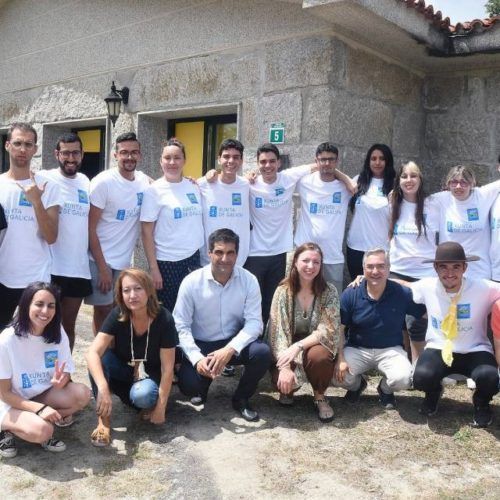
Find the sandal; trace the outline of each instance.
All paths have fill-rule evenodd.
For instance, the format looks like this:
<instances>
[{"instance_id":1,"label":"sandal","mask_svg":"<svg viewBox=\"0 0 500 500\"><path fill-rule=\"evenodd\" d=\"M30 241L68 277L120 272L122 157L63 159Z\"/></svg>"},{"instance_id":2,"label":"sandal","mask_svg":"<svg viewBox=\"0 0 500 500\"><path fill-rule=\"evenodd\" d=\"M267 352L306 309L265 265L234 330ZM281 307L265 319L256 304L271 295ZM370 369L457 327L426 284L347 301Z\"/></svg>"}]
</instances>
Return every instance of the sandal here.
<instances>
[{"instance_id":1,"label":"sandal","mask_svg":"<svg viewBox=\"0 0 500 500\"><path fill-rule=\"evenodd\" d=\"M286 394L280 393L278 403L282 406L289 407L293 405L294 403L294 399L293 394Z\"/></svg>"},{"instance_id":2,"label":"sandal","mask_svg":"<svg viewBox=\"0 0 500 500\"><path fill-rule=\"evenodd\" d=\"M105 427L98 427L91 433L91 442L93 446L98 447L104 447L109 446L111 442L110 429Z\"/></svg>"},{"instance_id":3,"label":"sandal","mask_svg":"<svg viewBox=\"0 0 500 500\"><path fill-rule=\"evenodd\" d=\"M59 421L55 422L55 425L60 428L68 427L74 424L75 420L74 421L73 415L67 415L67 416L60 419Z\"/></svg>"},{"instance_id":4,"label":"sandal","mask_svg":"<svg viewBox=\"0 0 500 500\"><path fill-rule=\"evenodd\" d=\"M327 400L323 398L324 399L315 399L314 402L315 408L317 412L320 421L326 423L332 421L334 417L334 412Z\"/></svg>"}]
</instances>

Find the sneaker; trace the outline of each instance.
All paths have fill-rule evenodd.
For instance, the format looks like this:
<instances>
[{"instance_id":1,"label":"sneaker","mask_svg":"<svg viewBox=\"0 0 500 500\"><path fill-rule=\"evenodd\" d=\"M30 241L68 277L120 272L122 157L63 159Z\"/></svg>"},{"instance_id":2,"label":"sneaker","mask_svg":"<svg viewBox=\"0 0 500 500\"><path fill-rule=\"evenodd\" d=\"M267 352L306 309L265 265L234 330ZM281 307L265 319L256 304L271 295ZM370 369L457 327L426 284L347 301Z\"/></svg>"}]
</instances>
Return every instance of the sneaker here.
<instances>
[{"instance_id":1,"label":"sneaker","mask_svg":"<svg viewBox=\"0 0 500 500\"><path fill-rule=\"evenodd\" d=\"M278 403L282 406L289 407L293 405L294 403L294 398L293 394L286 394L280 393Z\"/></svg>"},{"instance_id":2,"label":"sneaker","mask_svg":"<svg viewBox=\"0 0 500 500\"><path fill-rule=\"evenodd\" d=\"M0 431L0 456L6 458L14 458L17 454L17 449L15 440L14 436L11 432L5 431Z\"/></svg>"},{"instance_id":3,"label":"sneaker","mask_svg":"<svg viewBox=\"0 0 500 500\"><path fill-rule=\"evenodd\" d=\"M226 365L223 370L222 369L221 375L227 377L231 377L235 376L236 369L235 368L233 365Z\"/></svg>"},{"instance_id":4,"label":"sneaker","mask_svg":"<svg viewBox=\"0 0 500 500\"><path fill-rule=\"evenodd\" d=\"M489 426L493 421L492 412L489 404L479 406L474 406L473 419L472 426L478 428L485 428Z\"/></svg>"},{"instance_id":5,"label":"sneaker","mask_svg":"<svg viewBox=\"0 0 500 500\"><path fill-rule=\"evenodd\" d=\"M205 402L204 398L201 396L195 396L190 399L191 404L195 406L200 406L204 404Z\"/></svg>"},{"instance_id":6,"label":"sneaker","mask_svg":"<svg viewBox=\"0 0 500 500\"><path fill-rule=\"evenodd\" d=\"M419 411L420 414L428 417L432 416L436 414L439 400L443 392L443 390L439 391L425 393L424 401L423 401Z\"/></svg>"},{"instance_id":7,"label":"sneaker","mask_svg":"<svg viewBox=\"0 0 500 500\"><path fill-rule=\"evenodd\" d=\"M367 386L367 382L365 378L361 375L361 380L359 388L356 390L348 390L344 396L344 400L350 403L355 403L359 400L360 396Z\"/></svg>"},{"instance_id":8,"label":"sneaker","mask_svg":"<svg viewBox=\"0 0 500 500\"><path fill-rule=\"evenodd\" d=\"M377 391L379 395L379 401L382 407L386 409L395 409L396 405L396 402L395 397L393 393L389 393L389 394L382 391L381 384L380 382L377 387Z\"/></svg>"},{"instance_id":9,"label":"sneaker","mask_svg":"<svg viewBox=\"0 0 500 500\"><path fill-rule=\"evenodd\" d=\"M475 390L476 389L476 385L473 379L469 378L467 378L466 383L467 387L471 390Z\"/></svg>"},{"instance_id":10,"label":"sneaker","mask_svg":"<svg viewBox=\"0 0 500 500\"><path fill-rule=\"evenodd\" d=\"M66 450L66 446L64 442L60 440L54 438L50 438L50 439L43 443L41 443L41 447L46 450L52 452L59 453L57 452L62 452Z\"/></svg>"}]
</instances>

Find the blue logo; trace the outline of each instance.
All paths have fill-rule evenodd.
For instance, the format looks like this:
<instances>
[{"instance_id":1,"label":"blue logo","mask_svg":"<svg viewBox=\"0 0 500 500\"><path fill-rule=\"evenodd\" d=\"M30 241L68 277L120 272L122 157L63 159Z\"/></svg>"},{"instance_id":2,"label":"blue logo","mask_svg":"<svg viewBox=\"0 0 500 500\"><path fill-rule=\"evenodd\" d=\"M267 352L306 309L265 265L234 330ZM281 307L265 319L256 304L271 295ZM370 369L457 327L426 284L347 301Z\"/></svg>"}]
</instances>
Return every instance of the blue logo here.
<instances>
[{"instance_id":1,"label":"blue logo","mask_svg":"<svg viewBox=\"0 0 500 500\"><path fill-rule=\"evenodd\" d=\"M439 330L440 328L440 321L436 318L432 316L431 317L431 323L433 328Z\"/></svg>"},{"instance_id":2,"label":"blue logo","mask_svg":"<svg viewBox=\"0 0 500 500\"><path fill-rule=\"evenodd\" d=\"M241 193L232 193L232 205L234 206L238 206L242 205L242 202Z\"/></svg>"},{"instance_id":3,"label":"blue logo","mask_svg":"<svg viewBox=\"0 0 500 500\"><path fill-rule=\"evenodd\" d=\"M263 199L260 197L256 197L255 200L255 208L262 208L263 206Z\"/></svg>"},{"instance_id":4,"label":"blue logo","mask_svg":"<svg viewBox=\"0 0 500 500\"><path fill-rule=\"evenodd\" d=\"M19 206L23 206L32 207L32 206L31 202L28 201L24 192L23 191L20 193L19 202Z\"/></svg>"},{"instance_id":5,"label":"blue logo","mask_svg":"<svg viewBox=\"0 0 500 500\"><path fill-rule=\"evenodd\" d=\"M54 351L45 351L44 355L45 363L45 367L47 368L51 368L55 367L55 362L57 361L58 357L58 351L56 350Z\"/></svg>"},{"instance_id":6,"label":"blue logo","mask_svg":"<svg viewBox=\"0 0 500 500\"><path fill-rule=\"evenodd\" d=\"M332 198L332 203L337 204L341 203L341 192L334 192Z\"/></svg>"},{"instance_id":7,"label":"blue logo","mask_svg":"<svg viewBox=\"0 0 500 500\"><path fill-rule=\"evenodd\" d=\"M468 319L471 317L470 312L470 304L457 304L457 319Z\"/></svg>"},{"instance_id":8,"label":"blue logo","mask_svg":"<svg viewBox=\"0 0 500 500\"><path fill-rule=\"evenodd\" d=\"M78 202L83 204L87 204L89 203L88 198L88 194L86 191L78 189Z\"/></svg>"},{"instance_id":9,"label":"blue logo","mask_svg":"<svg viewBox=\"0 0 500 500\"><path fill-rule=\"evenodd\" d=\"M285 191L286 190L282 187L279 187L275 189L275 195L278 196L283 195Z\"/></svg>"},{"instance_id":10,"label":"blue logo","mask_svg":"<svg viewBox=\"0 0 500 500\"><path fill-rule=\"evenodd\" d=\"M209 209L209 217L217 217L217 206L210 206Z\"/></svg>"},{"instance_id":11,"label":"blue logo","mask_svg":"<svg viewBox=\"0 0 500 500\"><path fill-rule=\"evenodd\" d=\"M137 206L142 206L143 198L143 194L142 192L138 192L137 194L136 192L137 198Z\"/></svg>"},{"instance_id":12,"label":"blue logo","mask_svg":"<svg viewBox=\"0 0 500 500\"><path fill-rule=\"evenodd\" d=\"M447 232L453 232L453 223L451 221L447 221Z\"/></svg>"},{"instance_id":13,"label":"blue logo","mask_svg":"<svg viewBox=\"0 0 500 500\"><path fill-rule=\"evenodd\" d=\"M119 209L117 212L116 219L119 220L125 220L125 216L126 212L125 209Z\"/></svg>"},{"instance_id":14,"label":"blue logo","mask_svg":"<svg viewBox=\"0 0 500 500\"><path fill-rule=\"evenodd\" d=\"M383 189L383 188L379 186L377 189L377 196L384 196Z\"/></svg>"},{"instance_id":15,"label":"blue logo","mask_svg":"<svg viewBox=\"0 0 500 500\"><path fill-rule=\"evenodd\" d=\"M186 195L191 203L192 204L198 204L198 201L195 194L193 193L186 193Z\"/></svg>"},{"instance_id":16,"label":"blue logo","mask_svg":"<svg viewBox=\"0 0 500 500\"><path fill-rule=\"evenodd\" d=\"M357 205L361 204L361 198L359 195L356 199L356 200L355 204Z\"/></svg>"},{"instance_id":17,"label":"blue logo","mask_svg":"<svg viewBox=\"0 0 500 500\"><path fill-rule=\"evenodd\" d=\"M470 208L472 209L467 209L467 213L468 221L477 221L479 220L479 216L478 209L476 208Z\"/></svg>"},{"instance_id":18,"label":"blue logo","mask_svg":"<svg viewBox=\"0 0 500 500\"><path fill-rule=\"evenodd\" d=\"M182 212L181 208L177 207L175 208L174 209L174 219L178 219L182 218Z\"/></svg>"},{"instance_id":19,"label":"blue logo","mask_svg":"<svg viewBox=\"0 0 500 500\"><path fill-rule=\"evenodd\" d=\"M310 203L310 213L313 214L317 214L318 210L318 204L316 203Z\"/></svg>"},{"instance_id":20,"label":"blue logo","mask_svg":"<svg viewBox=\"0 0 500 500\"><path fill-rule=\"evenodd\" d=\"M22 388L31 388L32 386L29 377L26 373L24 373L21 375L22 383Z\"/></svg>"},{"instance_id":21,"label":"blue logo","mask_svg":"<svg viewBox=\"0 0 500 500\"><path fill-rule=\"evenodd\" d=\"M398 234L398 224L396 224L394 225L393 234L396 235Z\"/></svg>"}]
</instances>

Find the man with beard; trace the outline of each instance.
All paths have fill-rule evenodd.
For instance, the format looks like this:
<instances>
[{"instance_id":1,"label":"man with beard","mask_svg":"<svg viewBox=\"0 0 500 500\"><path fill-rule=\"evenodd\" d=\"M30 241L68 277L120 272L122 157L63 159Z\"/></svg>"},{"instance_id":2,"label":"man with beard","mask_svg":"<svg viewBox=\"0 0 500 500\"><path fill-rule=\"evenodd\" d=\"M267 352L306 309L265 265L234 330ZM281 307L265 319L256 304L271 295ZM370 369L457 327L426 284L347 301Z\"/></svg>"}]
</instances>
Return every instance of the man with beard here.
<instances>
[{"instance_id":1,"label":"man with beard","mask_svg":"<svg viewBox=\"0 0 500 500\"><path fill-rule=\"evenodd\" d=\"M91 256L90 265L93 293L85 298L85 302L94 306L93 322L94 334L99 332L101 325L113 306L113 286L121 270L130 266L132 255L140 230L139 218L144 191L149 184L150 178L142 172L135 170L141 158L141 147L134 132L120 134L116 140L114 156L117 161L117 168L111 168L100 173L90 182L89 240Z\"/></svg>"},{"instance_id":2,"label":"man with beard","mask_svg":"<svg viewBox=\"0 0 500 500\"><path fill-rule=\"evenodd\" d=\"M61 203L58 187L54 183L45 181L31 170L31 161L37 150L37 132L29 123L16 122L12 124L8 130L5 148L9 155L10 163L9 170L0 176L0 203L4 209L8 224L0 249L0 324L0 331L8 324L12 317L24 288L33 281L49 281L51 260L49 246L56 241L58 232L59 207Z\"/></svg>"},{"instance_id":3,"label":"man with beard","mask_svg":"<svg viewBox=\"0 0 500 500\"><path fill-rule=\"evenodd\" d=\"M59 136L54 154L60 168L40 172L47 180L55 182L59 187L63 202L59 215L59 231L57 241L50 246L52 261L52 282L58 285L61 290L62 324L69 338L71 350L73 350L75 339L75 323L83 298L92 293L88 255L88 238L89 186L90 182L86 175L79 172L83 158L83 149L80 137L74 133L67 133Z\"/></svg>"}]
</instances>

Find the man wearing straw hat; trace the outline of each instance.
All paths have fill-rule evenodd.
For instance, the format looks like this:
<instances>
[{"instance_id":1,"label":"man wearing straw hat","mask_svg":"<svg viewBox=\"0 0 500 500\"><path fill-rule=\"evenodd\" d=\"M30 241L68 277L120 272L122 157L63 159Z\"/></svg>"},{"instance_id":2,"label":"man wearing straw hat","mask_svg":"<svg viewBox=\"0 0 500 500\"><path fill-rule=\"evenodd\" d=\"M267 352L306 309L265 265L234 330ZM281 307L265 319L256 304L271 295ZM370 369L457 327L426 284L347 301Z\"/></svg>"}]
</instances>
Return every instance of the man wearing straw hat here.
<instances>
[{"instance_id":1,"label":"man wearing straw hat","mask_svg":"<svg viewBox=\"0 0 500 500\"><path fill-rule=\"evenodd\" d=\"M425 392L425 397L419 412L427 416L434 415L443 390L441 380L449 374L458 373L472 378L477 386L473 394L474 413L472 425L476 427L486 427L492 423L492 414L489 404L492 398L498 391L499 375L491 344L487 336L487 318L495 301L500 298L500 284L488 280L467 278L463 276L467 268L467 262L478 260L478 256L466 256L462 246L455 242L444 242L437 247L434 260L427 260L433 263L438 278L425 278L411 285L414 302L426 304L428 319L425 351L418 359L413 378L414 388Z\"/></svg>"}]
</instances>

